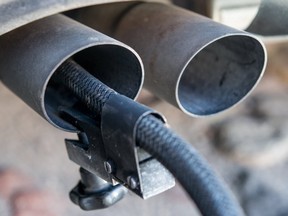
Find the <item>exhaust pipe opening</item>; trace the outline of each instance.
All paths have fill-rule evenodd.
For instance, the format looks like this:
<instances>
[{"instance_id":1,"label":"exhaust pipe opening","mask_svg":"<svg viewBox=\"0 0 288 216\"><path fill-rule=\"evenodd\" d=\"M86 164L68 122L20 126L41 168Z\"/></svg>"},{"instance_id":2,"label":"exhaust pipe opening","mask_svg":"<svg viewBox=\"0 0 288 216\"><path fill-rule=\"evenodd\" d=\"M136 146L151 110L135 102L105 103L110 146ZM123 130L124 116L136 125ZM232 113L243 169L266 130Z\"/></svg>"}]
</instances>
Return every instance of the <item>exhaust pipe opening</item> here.
<instances>
[{"instance_id":1,"label":"exhaust pipe opening","mask_svg":"<svg viewBox=\"0 0 288 216\"><path fill-rule=\"evenodd\" d=\"M72 58L80 65L104 83L119 93L124 95L130 98L134 99L138 96L143 80L143 75L142 66L136 53L126 47L122 46L119 44L105 44L101 45L97 45L93 47L84 50L75 54Z\"/></svg>"},{"instance_id":2,"label":"exhaust pipe opening","mask_svg":"<svg viewBox=\"0 0 288 216\"><path fill-rule=\"evenodd\" d=\"M75 132L75 128L61 118L59 108L67 106L74 105L78 101L74 98L70 98L66 90L53 79L53 74L63 62L70 58L72 58L94 76L110 87L122 94L133 99L138 95L143 83L143 65L141 60L137 53L128 46L63 15L55 15L34 22L21 27L0 37L0 73L1 81L33 109L54 126L67 131Z\"/></svg>"},{"instance_id":3,"label":"exhaust pipe opening","mask_svg":"<svg viewBox=\"0 0 288 216\"><path fill-rule=\"evenodd\" d=\"M214 114L223 111L241 101L254 87L262 75L263 66L266 60L261 43L252 36L232 34L215 40L202 48L192 57L183 70L179 78L176 89L176 96L178 104L181 110L190 115L197 116L205 116Z\"/></svg>"},{"instance_id":4,"label":"exhaust pipe opening","mask_svg":"<svg viewBox=\"0 0 288 216\"><path fill-rule=\"evenodd\" d=\"M121 41L128 44L138 52L143 61L145 69L145 80L144 87L159 97L169 102L191 116L205 116L215 114L225 110L231 107L243 99L253 88L257 84L263 73L266 65L266 51L263 43L254 36L248 33L214 22L207 18L197 14L174 6L157 3L142 3L131 8L122 18L117 25L114 36Z\"/></svg>"},{"instance_id":5,"label":"exhaust pipe opening","mask_svg":"<svg viewBox=\"0 0 288 216\"><path fill-rule=\"evenodd\" d=\"M68 56L63 62L69 58L73 59L84 68L92 75L119 93L133 99L137 97L140 91L143 82L142 67L140 62L136 55L128 49L117 44L101 44L90 47L78 52L71 56ZM49 119L57 125L61 125L61 127L72 127L68 124L63 122L61 115L61 107L71 107L78 103L78 99L73 95L68 92L70 92L63 84L58 82L56 74L53 73L52 77L48 81L44 96L44 108ZM58 67L53 71L57 71Z\"/></svg>"}]
</instances>

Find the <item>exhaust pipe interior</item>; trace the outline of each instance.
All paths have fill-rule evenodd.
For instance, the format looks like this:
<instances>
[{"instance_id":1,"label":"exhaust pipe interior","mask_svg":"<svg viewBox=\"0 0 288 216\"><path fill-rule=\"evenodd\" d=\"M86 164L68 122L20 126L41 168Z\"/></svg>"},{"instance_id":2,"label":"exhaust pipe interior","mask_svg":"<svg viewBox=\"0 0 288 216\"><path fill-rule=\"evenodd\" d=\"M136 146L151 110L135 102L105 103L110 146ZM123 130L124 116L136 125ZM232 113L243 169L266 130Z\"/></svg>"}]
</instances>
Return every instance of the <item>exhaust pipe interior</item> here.
<instances>
[{"instance_id":1,"label":"exhaust pipe interior","mask_svg":"<svg viewBox=\"0 0 288 216\"><path fill-rule=\"evenodd\" d=\"M119 4L115 3L81 9L73 12L68 15L87 25L102 31L129 45L138 52L143 61L145 69L145 78L144 87L159 97L171 103L189 115L198 117L216 114L233 106L247 96L256 85L262 76L266 65L266 51L262 42L252 35L215 22L207 18L189 11L174 6L157 3L140 3L132 5L127 2L127 8L123 7L124 3ZM102 20L106 20L104 26ZM122 7L122 11L118 10Z\"/></svg>"},{"instance_id":2,"label":"exhaust pipe interior","mask_svg":"<svg viewBox=\"0 0 288 216\"><path fill-rule=\"evenodd\" d=\"M251 37L239 34L232 34L218 39L203 47L189 60L183 69L176 84L176 98L178 105L185 113L197 116L204 116L214 114L230 108L240 101L251 91L258 81L262 74L264 62L264 52L261 53L262 46L258 41Z\"/></svg>"},{"instance_id":3,"label":"exhaust pipe interior","mask_svg":"<svg viewBox=\"0 0 288 216\"><path fill-rule=\"evenodd\" d=\"M73 58L79 64L100 80L123 95L134 99L138 94L142 86L143 80L143 66L139 57L135 51L128 46L62 15L55 15L34 22L26 25L4 35L0 37L0 77L3 83L38 113L56 127L73 132L75 128L63 120L59 115L59 107L74 103L73 99L64 91L60 91L62 87L52 82L49 82L53 74L62 63L69 58Z\"/></svg>"}]
</instances>

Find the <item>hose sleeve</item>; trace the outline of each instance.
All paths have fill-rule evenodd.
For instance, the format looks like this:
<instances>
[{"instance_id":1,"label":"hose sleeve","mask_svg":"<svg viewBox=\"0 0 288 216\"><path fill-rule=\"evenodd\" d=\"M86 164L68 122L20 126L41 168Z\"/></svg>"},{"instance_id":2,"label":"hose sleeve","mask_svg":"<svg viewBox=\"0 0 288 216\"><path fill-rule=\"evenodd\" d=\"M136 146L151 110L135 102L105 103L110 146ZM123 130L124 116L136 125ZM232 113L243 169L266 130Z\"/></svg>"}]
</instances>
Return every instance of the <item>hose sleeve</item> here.
<instances>
[{"instance_id":1,"label":"hose sleeve","mask_svg":"<svg viewBox=\"0 0 288 216\"><path fill-rule=\"evenodd\" d=\"M152 115L148 115L141 120L138 125L136 134L137 144L148 152L161 162L178 180L196 204L203 216L237 216L244 215L240 207L234 199L225 185L214 173L206 162L195 149L184 141L173 132L163 125L163 123Z\"/></svg>"}]
</instances>

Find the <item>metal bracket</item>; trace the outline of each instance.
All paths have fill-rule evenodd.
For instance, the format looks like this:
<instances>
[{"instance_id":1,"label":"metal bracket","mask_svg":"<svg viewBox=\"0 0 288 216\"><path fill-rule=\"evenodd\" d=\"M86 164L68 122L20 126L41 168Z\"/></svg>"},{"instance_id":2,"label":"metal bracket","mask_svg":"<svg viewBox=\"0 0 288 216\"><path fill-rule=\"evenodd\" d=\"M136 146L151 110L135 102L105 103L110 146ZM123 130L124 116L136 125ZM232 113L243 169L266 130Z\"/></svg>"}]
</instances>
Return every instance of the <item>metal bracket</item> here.
<instances>
[{"instance_id":1,"label":"metal bracket","mask_svg":"<svg viewBox=\"0 0 288 216\"><path fill-rule=\"evenodd\" d=\"M174 186L175 182L173 176L162 165L144 150L136 146L136 130L138 122L147 115L153 114L165 123L165 119L159 114L151 109L132 100L124 96L118 95L112 95L103 107L101 118L101 128L103 141L107 156L114 164L113 177L119 182L125 185L134 192L144 199L154 196Z\"/></svg>"},{"instance_id":2,"label":"metal bracket","mask_svg":"<svg viewBox=\"0 0 288 216\"><path fill-rule=\"evenodd\" d=\"M128 98L117 94L118 95L112 95L103 107L101 117L92 118L70 108L61 110L63 118L79 130L78 134L79 140L66 140L67 151L70 159L85 169L113 185L122 184L144 199L151 197L171 188L175 185L175 180L168 170L164 166L145 151L136 145L136 127L140 119L147 115L152 114L156 116L165 123L165 119L159 114L147 107L139 104ZM74 192L78 193L78 186Z\"/></svg>"}]
</instances>

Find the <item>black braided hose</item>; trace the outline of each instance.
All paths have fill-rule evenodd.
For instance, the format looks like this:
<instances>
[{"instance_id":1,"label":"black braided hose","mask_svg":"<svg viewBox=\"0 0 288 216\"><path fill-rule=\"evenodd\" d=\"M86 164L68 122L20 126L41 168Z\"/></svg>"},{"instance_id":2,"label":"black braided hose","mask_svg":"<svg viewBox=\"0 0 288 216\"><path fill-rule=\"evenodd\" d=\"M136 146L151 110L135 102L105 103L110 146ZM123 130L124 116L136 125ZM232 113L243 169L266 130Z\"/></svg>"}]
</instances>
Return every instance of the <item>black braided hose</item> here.
<instances>
[{"instance_id":1,"label":"black braided hose","mask_svg":"<svg viewBox=\"0 0 288 216\"><path fill-rule=\"evenodd\" d=\"M56 72L56 79L60 81L74 93L74 95L78 97L87 107L87 108L96 113L101 114L102 108L106 102L112 94L117 94L116 92L104 84L89 73L83 68L75 62L71 60L68 60L60 66Z\"/></svg>"},{"instance_id":2,"label":"black braided hose","mask_svg":"<svg viewBox=\"0 0 288 216\"><path fill-rule=\"evenodd\" d=\"M136 138L137 144L158 160L174 175L197 205L200 211L203 216L240 216L244 215L240 207L222 181L216 176L207 163L200 155L199 153L165 126L161 121L149 114L139 122L136 131ZM71 60L68 60L60 66L56 73L56 79L60 80L67 87L92 111L100 114L103 106L112 94L117 94L117 93L95 78L76 63Z\"/></svg>"},{"instance_id":3,"label":"black braided hose","mask_svg":"<svg viewBox=\"0 0 288 216\"><path fill-rule=\"evenodd\" d=\"M194 148L178 136L168 128L164 126L162 122L150 114L144 118L139 122L136 133L137 139L137 144L159 160L178 180L196 204L203 216L236 216L243 215L242 210L234 199L232 194L230 194L224 183L216 176L207 163Z\"/></svg>"}]
</instances>

